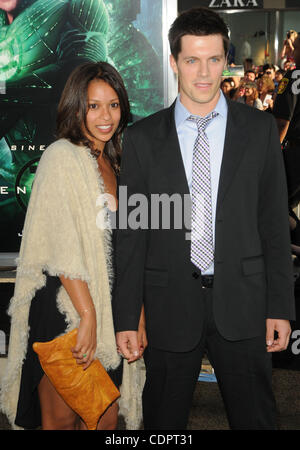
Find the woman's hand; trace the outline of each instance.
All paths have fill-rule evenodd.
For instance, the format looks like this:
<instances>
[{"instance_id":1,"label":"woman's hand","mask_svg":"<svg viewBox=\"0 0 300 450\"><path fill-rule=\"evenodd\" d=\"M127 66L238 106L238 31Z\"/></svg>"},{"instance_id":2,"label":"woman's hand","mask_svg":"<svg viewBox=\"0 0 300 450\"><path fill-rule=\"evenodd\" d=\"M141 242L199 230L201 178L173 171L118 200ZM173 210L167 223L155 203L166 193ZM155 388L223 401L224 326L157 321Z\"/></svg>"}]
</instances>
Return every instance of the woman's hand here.
<instances>
[{"instance_id":1,"label":"woman's hand","mask_svg":"<svg viewBox=\"0 0 300 450\"><path fill-rule=\"evenodd\" d=\"M146 323L145 319L144 306L142 306L138 330L138 338L139 352L141 358L148 344L146 330Z\"/></svg>"},{"instance_id":2,"label":"woman's hand","mask_svg":"<svg viewBox=\"0 0 300 450\"><path fill-rule=\"evenodd\" d=\"M72 350L74 358L76 358L78 364L82 364L84 370L90 365L93 360L97 345L96 336L97 325L96 324L96 314L93 302L87 283L79 279L69 279L60 274L60 279L69 296L72 303L81 318L78 330L76 345Z\"/></svg>"},{"instance_id":3,"label":"woman's hand","mask_svg":"<svg viewBox=\"0 0 300 450\"><path fill-rule=\"evenodd\" d=\"M139 325L138 332L138 338L139 352L139 356L142 357L145 350L148 344L146 330L146 328L142 326L140 327Z\"/></svg>"},{"instance_id":4,"label":"woman's hand","mask_svg":"<svg viewBox=\"0 0 300 450\"><path fill-rule=\"evenodd\" d=\"M92 362L93 361L97 343L96 342L96 320L95 311L91 310L86 312L82 315L78 329L77 339L75 347L72 350L73 355L76 360L78 364L83 365L83 370L87 369Z\"/></svg>"}]
</instances>

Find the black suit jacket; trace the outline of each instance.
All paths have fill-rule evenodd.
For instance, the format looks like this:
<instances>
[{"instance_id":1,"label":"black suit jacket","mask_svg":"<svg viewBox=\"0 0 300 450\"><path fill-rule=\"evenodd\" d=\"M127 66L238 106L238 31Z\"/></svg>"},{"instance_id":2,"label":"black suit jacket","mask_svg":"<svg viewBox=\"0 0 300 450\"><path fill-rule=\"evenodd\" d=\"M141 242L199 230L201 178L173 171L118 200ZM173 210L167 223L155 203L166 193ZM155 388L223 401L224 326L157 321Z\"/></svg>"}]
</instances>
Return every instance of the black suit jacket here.
<instances>
[{"instance_id":1,"label":"black suit jacket","mask_svg":"<svg viewBox=\"0 0 300 450\"><path fill-rule=\"evenodd\" d=\"M294 315L293 281L288 218L287 195L285 176L277 129L272 115L232 101L228 101L228 120L220 175L215 227L215 278L213 292L213 308L218 331L228 340L238 340L254 337L265 333L265 318L293 319ZM148 339L151 346L171 351L188 351L198 343L202 332L203 307L200 271L190 262L190 240L186 239L186 228L177 229L172 219L169 229L163 229L161 222L157 229L118 229L116 243L116 287L113 303L116 331L137 330L142 302L145 306ZM125 131L124 137L120 184L126 187L128 196L141 192L150 199L151 194L190 196L175 125L174 105L136 123ZM128 216L138 213L130 204L127 208ZM119 212L124 216L124 205L121 200ZM149 228L153 207L149 206Z\"/></svg>"}]
</instances>

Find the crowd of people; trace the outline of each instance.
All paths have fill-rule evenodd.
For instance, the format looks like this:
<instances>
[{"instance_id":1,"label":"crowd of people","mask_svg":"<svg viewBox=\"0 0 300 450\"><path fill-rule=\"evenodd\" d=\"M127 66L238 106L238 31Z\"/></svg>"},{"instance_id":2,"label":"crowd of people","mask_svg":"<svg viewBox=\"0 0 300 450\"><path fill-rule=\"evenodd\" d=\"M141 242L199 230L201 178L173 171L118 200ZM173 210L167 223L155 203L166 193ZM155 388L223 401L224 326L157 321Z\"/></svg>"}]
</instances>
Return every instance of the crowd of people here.
<instances>
[{"instance_id":1,"label":"crowd of people","mask_svg":"<svg viewBox=\"0 0 300 450\"><path fill-rule=\"evenodd\" d=\"M267 112L272 112L275 100L280 83L287 71L293 70L297 67L294 60L291 56L282 64L282 68L275 65L267 63L264 65L256 67L253 63L253 61L248 59L244 64L245 69L244 77L236 77L224 78L221 84L221 88L224 94L229 98ZM252 67L247 69L250 63Z\"/></svg>"},{"instance_id":2,"label":"crowd of people","mask_svg":"<svg viewBox=\"0 0 300 450\"><path fill-rule=\"evenodd\" d=\"M300 159L298 156L298 150L300 138L298 94L297 89L293 89L293 85L297 88L298 71L300 64L300 34L293 30L289 30L281 52L281 67L268 63L261 66L255 66L252 59L248 59L244 61L244 77L223 78L221 84L221 88L225 96L236 102L243 103L263 111L273 114L277 123L280 140L282 147L288 186L290 212L300 203Z\"/></svg>"},{"instance_id":3,"label":"crowd of people","mask_svg":"<svg viewBox=\"0 0 300 450\"><path fill-rule=\"evenodd\" d=\"M300 60L297 50L297 41L299 42L300 34L293 30L289 30L281 54L281 68L273 64L267 64L257 67L253 65L252 59L247 59L244 64L245 72L243 77L224 78L221 83L221 88L224 94L231 99L273 114L276 118L283 154L288 185L289 205L289 217L291 233L291 242L292 252L295 257L294 262L296 266L300 266L300 222L295 210L300 201L300 159L298 155L300 139L299 116L299 108L297 98L297 93L293 93L290 82L293 78L293 72L299 68Z\"/></svg>"}]
</instances>

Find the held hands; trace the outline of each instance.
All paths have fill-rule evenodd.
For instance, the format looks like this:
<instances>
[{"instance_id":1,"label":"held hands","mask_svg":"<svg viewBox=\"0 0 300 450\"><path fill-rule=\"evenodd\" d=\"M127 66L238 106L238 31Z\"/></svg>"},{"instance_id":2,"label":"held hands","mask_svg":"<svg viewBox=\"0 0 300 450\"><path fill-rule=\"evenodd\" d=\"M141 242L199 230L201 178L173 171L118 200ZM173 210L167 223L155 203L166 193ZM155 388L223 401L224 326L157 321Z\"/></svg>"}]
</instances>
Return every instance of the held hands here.
<instances>
[{"instance_id":1,"label":"held hands","mask_svg":"<svg viewBox=\"0 0 300 450\"><path fill-rule=\"evenodd\" d=\"M76 360L77 364L82 365L84 370L85 370L89 367L93 360L96 349L96 316L94 310L86 310L81 317L80 324L78 328L77 340L76 345L72 350L73 355Z\"/></svg>"},{"instance_id":2,"label":"held hands","mask_svg":"<svg viewBox=\"0 0 300 450\"><path fill-rule=\"evenodd\" d=\"M117 332L116 335L117 349L119 354L121 354L124 358L128 360L128 364L129 363L133 362L140 358L140 351L138 339L138 331L123 331L121 332Z\"/></svg>"},{"instance_id":3,"label":"held hands","mask_svg":"<svg viewBox=\"0 0 300 450\"><path fill-rule=\"evenodd\" d=\"M288 345L291 332L290 322L288 320L276 319L267 319L266 324L266 338L267 352L277 352L282 351L286 349ZM276 340L274 335L276 330L278 336Z\"/></svg>"},{"instance_id":4,"label":"held hands","mask_svg":"<svg viewBox=\"0 0 300 450\"><path fill-rule=\"evenodd\" d=\"M142 307L138 329L138 331L125 331L116 333L117 348L119 353L128 360L128 363L134 362L143 356L144 351L148 344L146 332L145 316L144 311L144 307Z\"/></svg>"}]
</instances>

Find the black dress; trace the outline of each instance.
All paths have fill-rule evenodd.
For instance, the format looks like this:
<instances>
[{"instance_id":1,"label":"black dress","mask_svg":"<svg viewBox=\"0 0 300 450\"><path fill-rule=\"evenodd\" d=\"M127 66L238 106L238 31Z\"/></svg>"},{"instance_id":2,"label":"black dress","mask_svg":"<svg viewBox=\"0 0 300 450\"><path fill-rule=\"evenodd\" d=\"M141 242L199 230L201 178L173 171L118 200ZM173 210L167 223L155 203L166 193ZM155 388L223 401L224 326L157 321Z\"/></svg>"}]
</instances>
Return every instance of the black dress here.
<instances>
[{"instance_id":1,"label":"black dress","mask_svg":"<svg viewBox=\"0 0 300 450\"><path fill-rule=\"evenodd\" d=\"M28 341L28 345L26 357L23 364L22 371L20 389L15 424L26 429L34 429L41 426L41 413L38 392L38 386L44 373L39 361L37 354L33 351L32 346L33 342L47 342L64 333L66 329L67 325L63 314L59 312L56 303L56 294L61 285L60 277L45 274L47 278L45 286L36 292L36 294L31 303L29 315L29 325L30 329ZM119 387L122 380L122 372L123 366L121 363L118 368L108 372L114 383Z\"/></svg>"}]
</instances>

